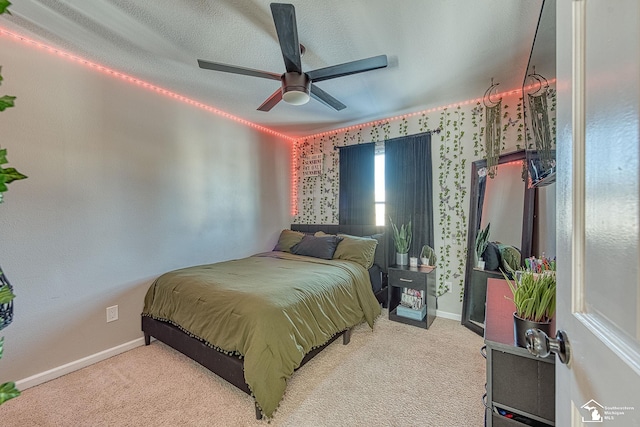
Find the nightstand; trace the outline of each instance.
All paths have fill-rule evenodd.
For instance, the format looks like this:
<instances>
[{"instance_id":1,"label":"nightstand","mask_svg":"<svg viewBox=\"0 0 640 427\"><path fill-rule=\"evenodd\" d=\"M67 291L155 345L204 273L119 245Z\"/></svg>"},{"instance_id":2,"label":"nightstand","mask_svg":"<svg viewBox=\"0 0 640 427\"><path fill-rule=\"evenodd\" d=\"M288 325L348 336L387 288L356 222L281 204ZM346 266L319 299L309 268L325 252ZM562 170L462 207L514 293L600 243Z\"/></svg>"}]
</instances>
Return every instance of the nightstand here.
<instances>
[{"instance_id":1,"label":"nightstand","mask_svg":"<svg viewBox=\"0 0 640 427\"><path fill-rule=\"evenodd\" d=\"M436 316L436 271L435 267L419 267L399 266L395 265L388 268L388 299L389 319L411 325L427 329L429 328ZM424 291L425 295L426 314L422 320L417 320L397 314L397 308L399 304L403 288L407 288Z\"/></svg>"}]
</instances>

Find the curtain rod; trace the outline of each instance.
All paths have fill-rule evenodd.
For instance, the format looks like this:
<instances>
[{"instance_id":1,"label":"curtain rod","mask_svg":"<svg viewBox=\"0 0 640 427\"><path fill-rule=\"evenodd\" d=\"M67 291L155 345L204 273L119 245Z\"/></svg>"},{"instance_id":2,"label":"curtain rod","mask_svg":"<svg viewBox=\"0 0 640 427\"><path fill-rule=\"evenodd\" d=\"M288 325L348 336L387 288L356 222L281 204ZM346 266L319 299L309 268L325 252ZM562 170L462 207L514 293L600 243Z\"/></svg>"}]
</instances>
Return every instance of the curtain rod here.
<instances>
[{"instance_id":1,"label":"curtain rod","mask_svg":"<svg viewBox=\"0 0 640 427\"><path fill-rule=\"evenodd\" d=\"M442 130L440 126L437 128L432 130L428 130L424 132L392 138L390 139L395 139L407 137L417 137L425 135L436 134L440 134ZM383 143L387 140L382 141L370 142L340 146L334 146L333 149L335 150L343 147L347 147L353 145L360 145L374 143L372 144Z\"/></svg>"}]
</instances>

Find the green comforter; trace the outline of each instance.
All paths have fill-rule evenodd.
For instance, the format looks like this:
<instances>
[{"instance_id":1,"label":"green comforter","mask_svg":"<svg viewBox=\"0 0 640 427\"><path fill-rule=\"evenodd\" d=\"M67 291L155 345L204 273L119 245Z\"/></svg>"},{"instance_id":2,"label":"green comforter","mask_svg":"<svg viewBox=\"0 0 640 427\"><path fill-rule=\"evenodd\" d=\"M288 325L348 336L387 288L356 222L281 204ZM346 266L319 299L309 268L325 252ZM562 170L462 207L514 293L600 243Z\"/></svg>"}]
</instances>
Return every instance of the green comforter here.
<instances>
[{"instance_id":1,"label":"green comforter","mask_svg":"<svg viewBox=\"0 0 640 427\"><path fill-rule=\"evenodd\" d=\"M164 274L153 283L145 297L143 315L170 322L223 352L239 354L244 357L244 377L265 416L271 417L283 396L287 380L299 365L307 352L325 343L337 333L365 321L372 327L375 319L382 311L371 289L368 272L362 266L350 261L317 259L280 252L267 252L243 259L186 268Z\"/></svg>"}]
</instances>

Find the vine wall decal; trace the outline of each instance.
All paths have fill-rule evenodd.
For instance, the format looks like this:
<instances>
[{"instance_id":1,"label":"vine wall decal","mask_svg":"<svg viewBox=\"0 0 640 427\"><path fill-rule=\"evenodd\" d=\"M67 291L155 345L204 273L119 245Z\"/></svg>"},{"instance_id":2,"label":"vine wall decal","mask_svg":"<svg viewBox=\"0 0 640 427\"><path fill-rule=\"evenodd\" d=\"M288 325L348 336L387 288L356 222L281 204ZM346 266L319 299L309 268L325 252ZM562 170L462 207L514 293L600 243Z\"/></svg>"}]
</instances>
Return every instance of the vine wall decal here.
<instances>
[{"instance_id":1,"label":"vine wall decal","mask_svg":"<svg viewBox=\"0 0 640 427\"><path fill-rule=\"evenodd\" d=\"M471 162L484 158L484 121L480 100L417 114L411 114L343 130L297 139L295 150L300 160L308 155L323 153L323 175L301 178L301 160L295 163L297 177L297 214L292 218L292 223L311 224L337 224L339 204L339 150L335 147L372 142L379 142L392 138L420 133L432 130L432 165L434 184L434 207L435 247L438 261L437 268L439 295L443 292L445 282L452 282L454 295L459 295L458 305L462 298L466 257L469 199L469 189ZM531 136L525 134L521 92L505 95L502 110L502 152L506 153L532 146ZM555 89L548 89L551 124L555 135ZM450 298L447 294L442 298Z\"/></svg>"}]
</instances>

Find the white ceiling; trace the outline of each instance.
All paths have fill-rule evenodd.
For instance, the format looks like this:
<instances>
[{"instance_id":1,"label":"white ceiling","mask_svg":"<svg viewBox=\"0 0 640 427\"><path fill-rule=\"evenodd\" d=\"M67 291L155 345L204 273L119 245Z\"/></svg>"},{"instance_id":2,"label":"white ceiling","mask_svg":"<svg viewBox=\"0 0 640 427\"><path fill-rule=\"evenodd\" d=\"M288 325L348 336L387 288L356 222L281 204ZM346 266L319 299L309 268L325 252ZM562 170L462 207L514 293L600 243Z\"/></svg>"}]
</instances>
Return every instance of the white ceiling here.
<instances>
[{"instance_id":1,"label":"white ceiling","mask_svg":"<svg viewBox=\"0 0 640 427\"><path fill-rule=\"evenodd\" d=\"M10 9L12 16L4 15L0 26L217 108L236 116L292 136L301 136L354 124L422 110L482 96L493 78L500 83L499 90L521 88L543 0L291 0L296 9L299 40L307 49L301 65L306 71L382 54L388 55L389 67L321 82L317 85L346 105L346 110L335 111L314 100L302 106L292 106L282 101L269 112L256 111L257 107L280 86L278 81L200 69L195 60L202 59L278 73L285 71L268 0L15 0Z\"/></svg>"}]
</instances>

